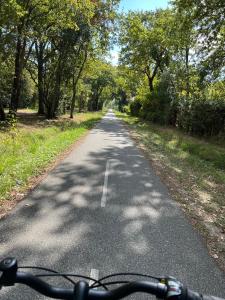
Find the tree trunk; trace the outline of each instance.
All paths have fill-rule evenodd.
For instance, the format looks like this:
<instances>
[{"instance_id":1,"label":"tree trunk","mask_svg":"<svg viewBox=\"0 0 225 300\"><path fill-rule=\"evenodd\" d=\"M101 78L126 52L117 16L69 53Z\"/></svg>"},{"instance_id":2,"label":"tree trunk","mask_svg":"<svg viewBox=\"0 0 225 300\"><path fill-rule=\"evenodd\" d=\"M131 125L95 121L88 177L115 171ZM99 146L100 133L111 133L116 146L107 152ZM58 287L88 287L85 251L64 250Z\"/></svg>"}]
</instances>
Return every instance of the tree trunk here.
<instances>
[{"instance_id":1,"label":"tree trunk","mask_svg":"<svg viewBox=\"0 0 225 300\"><path fill-rule=\"evenodd\" d=\"M153 92L154 90L153 82L155 77L156 77L158 70L160 67L161 61L159 61L161 60L157 61L153 71L151 75L150 70L148 66L145 69L145 74L147 75L149 88L150 92Z\"/></svg>"},{"instance_id":2,"label":"tree trunk","mask_svg":"<svg viewBox=\"0 0 225 300\"><path fill-rule=\"evenodd\" d=\"M98 92L94 94L93 97L92 107L92 111L97 111L99 97Z\"/></svg>"},{"instance_id":3,"label":"tree trunk","mask_svg":"<svg viewBox=\"0 0 225 300\"><path fill-rule=\"evenodd\" d=\"M62 72L62 68L61 64L62 64L61 58L60 56L59 61L56 73L55 91L55 100L53 108L54 112L54 116L55 118L58 111L59 104L61 95L61 82Z\"/></svg>"},{"instance_id":4,"label":"tree trunk","mask_svg":"<svg viewBox=\"0 0 225 300\"><path fill-rule=\"evenodd\" d=\"M23 42L20 36L18 36L17 41L15 59L15 71L14 75L12 91L11 98L10 107L10 111L15 112L17 111L20 97L21 91L21 83L23 67L24 55L26 45L26 41L24 38Z\"/></svg>"},{"instance_id":5,"label":"tree trunk","mask_svg":"<svg viewBox=\"0 0 225 300\"><path fill-rule=\"evenodd\" d=\"M74 109L75 107L76 93L76 89L77 81L79 80L75 80L74 76L75 77L74 75L73 77L73 93L71 102L70 117L71 118L73 118Z\"/></svg>"},{"instance_id":6,"label":"tree trunk","mask_svg":"<svg viewBox=\"0 0 225 300\"><path fill-rule=\"evenodd\" d=\"M55 118L54 114L52 110L52 106L50 105L46 105L46 108L45 115L47 119L54 119Z\"/></svg>"},{"instance_id":7,"label":"tree trunk","mask_svg":"<svg viewBox=\"0 0 225 300\"><path fill-rule=\"evenodd\" d=\"M54 86L53 90L50 94L48 98L47 97L45 103L46 109L45 114L47 119L53 119L57 117L57 113L60 99L61 95L61 86L62 68L63 70L62 61L62 55L60 54L59 56L57 65L54 78L55 78L54 82Z\"/></svg>"},{"instance_id":8,"label":"tree trunk","mask_svg":"<svg viewBox=\"0 0 225 300\"><path fill-rule=\"evenodd\" d=\"M78 106L79 104L79 114L82 110L84 105L84 91L82 91L80 95L79 101Z\"/></svg>"},{"instance_id":9,"label":"tree trunk","mask_svg":"<svg viewBox=\"0 0 225 300\"><path fill-rule=\"evenodd\" d=\"M92 111L98 111L99 105L99 99L102 93L103 89L102 87L98 89L94 92L92 99Z\"/></svg>"},{"instance_id":10,"label":"tree trunk","mask_svg":"<svg viewBox=\"0 0 225 300\"><path fill-rule=\"evenodd\" d=\"M66 112L66 104L64 99L63 104L63 113L65 116Z\"/></svg>"},{"instance_id":11,"label":"tree trunk","mask_svg":"<svg viewBox=\"0 0 225 300\"><path fill-rule=\"evenodd\" d=\"M5 121L6 120L6 116L4 110L4 108L0 99L0 121Z\"/></svg>"},{"instance_id":12,"label":"tree trunk","mask_svg":"<svg viewBox=\"0 0 225 300\"><path fill-rule=\"evenodd\" d=\"M148 76L148 83L150 92L153 92L154 90L153 83L153 79L155 79L150 76Z\"/></svg>"},{"instance_id":13,"label":"tree trunk","mask_svg":"<svg viewBox=\"0 0 225 300\"><path fill-rule=\"evenodd\" d=\"M42 88L38 89L38 115L43 115L45 114L44 99L44 94L42 89L40 89Z\"/></svg>"},{"instance_id":14,"label":"tree trunk","mask_svg":"<svg viewBox=\"0 0 225 300\"><path fill-rule=\"evenodd\" d=\"M190 87L189 72L189 48L190 47L186 46L185 53L185 59L186 75L186 87L187 97L189 97L190 91Z\"/></svg>"},{"instance_id":15,"label":"tree trunk","mask_svg":"<svg viewBox=\"0 0 225 300\"><path fill-rule=\"evenodd\" d=\"M44 48L45 46L43 42L40 42L39 46L37 43L35 45L37 58L38 66L38 114L40 115L44 115L45 111L44 106L45 101L44 88L44 58L43 56L44 52Z\"/></svg>"},{"instance_id":16,"label":"tree trunk","mask_svg":"<svg viewBox=\"0 0 225 300\"><path fill-rule=\"evenodd\" d=\"M26 26L28 26L30 15L32 11L32 7L30 5L31 0L27 0L25 1L21 1L23 2L22 6L24 7L24 11L27 11L27 14L26 14L19 19L19 24L17 27L17 36L16 49L15 56L14 71L14 75L12 89L10 105L9 111L14 114L15 114L18 108L21 92L21 87L22 75L24 67L25 64L28 59L31 49L32 51L32 46L30 47L25 60L25 54L27 43L27 36L25 35L24 28Z\"/></svg>"},{"instance_id":17,"label":"tree trunk","mask_svg":"<svg viewBox=\"0 0 225 300\"><path fill-rule=\"evenodd\" d=\"M70 118L73 118L74 108L75 108L76 92L77 84L80 77L82 73L85 63L87 59L87 49L85 49L84 58L82 64L80 68L77 76L75 80L75 73L73 76L73 94L71 103Z\"/></svg>"}]
</instances>

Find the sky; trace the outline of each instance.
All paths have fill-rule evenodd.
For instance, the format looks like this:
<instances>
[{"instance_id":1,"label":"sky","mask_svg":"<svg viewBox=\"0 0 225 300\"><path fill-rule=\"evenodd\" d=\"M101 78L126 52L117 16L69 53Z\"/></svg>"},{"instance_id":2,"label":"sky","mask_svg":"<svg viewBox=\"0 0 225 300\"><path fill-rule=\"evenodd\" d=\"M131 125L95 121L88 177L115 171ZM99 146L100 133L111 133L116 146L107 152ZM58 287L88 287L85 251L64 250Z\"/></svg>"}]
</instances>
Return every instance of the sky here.
<instances>
[{"instance_id":1,"label":"sky","mask_svg":"<svg viewBox=\"0 0 225 300\"><path fill-rule=\"evenodd\" d=\"M154 10L160 8L167 8L169 0L122 0L120 1L119 10L125 12L126 12L130 10ZM117 65L118 61L118 54L119 50L118 46L115 45L114 50L113 48L110 52L111 56L108 60L114 65Z\"/></svg>"},{"instance_id":2,"label":"sky","mask_svg":"<svg viewBox=\"0 0 225 300\"><path fill-rule=\"evenodd\" d=\"M121 11L122 9L124 12L130 10L154 10L158 8L166 8L168 4L168 0L121 0L119 7Z\"/></svg>"}]
</instances>

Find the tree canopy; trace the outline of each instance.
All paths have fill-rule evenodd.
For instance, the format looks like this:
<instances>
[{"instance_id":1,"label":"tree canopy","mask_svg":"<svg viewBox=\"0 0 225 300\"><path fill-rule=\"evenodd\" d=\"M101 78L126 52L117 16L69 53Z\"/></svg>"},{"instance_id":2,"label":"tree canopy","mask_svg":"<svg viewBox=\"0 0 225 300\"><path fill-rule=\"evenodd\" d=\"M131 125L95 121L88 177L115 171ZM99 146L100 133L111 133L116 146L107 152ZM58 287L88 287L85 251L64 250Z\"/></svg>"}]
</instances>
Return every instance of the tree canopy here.
<instances>
[{"instance_id":1,"label":"tree canopy","mask_svg":"<svg viewBox=\"0 0 225 300\"><path fill-rule=\"evenodd\" d=\"M39 113L44 114L49 118L54 118L60 111L62 104L69 105L64 103L66 95L71 94L71 117L73 117L73 112L75 105L76 93L77 85L85 65L89 59L103 55L107 50L109 46L109 36L116 15L115 11L118 1L114 0L108 0L104 1L98 0L77 1L65 0L25 0L3 0L1 4L0 19L0 59L3 65L0 75L2 84L0 101L2 106L8 106L11 112L16 113L18 108L24 105L22 97L24 86L24 81L28 77L32 79L36 86L36 97L38 101ZM5 118L3 110L2 111L2 119ZM72 91L68 93L68 88Z\"/></svg>"},{"instance_id":2,"label":"tree canopy","mask_svg":"<svg viewBox=\"0 0 225 300\"><path fill-rule=\"evenodd\" d=\"M89 0L85 1L57 0L2 0L0 10L0 118L4 121L6 108L14 115L19 107L36 106L39 114L43 114L48 118L54 118L68 110L72 119L75 111L90 110L98 110L105 106L113 106L151 121L178 127L190 133L204 135L212 135L224 133L225 119L225 82L224 78L225 46L225 8L222 0L211 1L171 0L169 8L152 11L129 11L125 13L118 13L118 0ZM119 50L119 65L112 65L107 57L115 41Z\"/></svg>"},{"instance_id":3,"label":"tree canopy","mask_svg":"<svg viewBox=\"0 0 225 300\"><path fill-rule=\"evenodd\" d=\"M176 126L181 128L189 133L203 135L213 135L225 132L225 88L224 73L225 67L224 63L225 31L225 13L223 1L194 1L172 0L170 8L150 11L129 12L120 16L120 27L119 42L121 47L120 58L120 65L125 66L137 75L141 80L135 92L135 96L129 101L128 111L134 114L154 122Z\"/></svg>"}]
</instances>

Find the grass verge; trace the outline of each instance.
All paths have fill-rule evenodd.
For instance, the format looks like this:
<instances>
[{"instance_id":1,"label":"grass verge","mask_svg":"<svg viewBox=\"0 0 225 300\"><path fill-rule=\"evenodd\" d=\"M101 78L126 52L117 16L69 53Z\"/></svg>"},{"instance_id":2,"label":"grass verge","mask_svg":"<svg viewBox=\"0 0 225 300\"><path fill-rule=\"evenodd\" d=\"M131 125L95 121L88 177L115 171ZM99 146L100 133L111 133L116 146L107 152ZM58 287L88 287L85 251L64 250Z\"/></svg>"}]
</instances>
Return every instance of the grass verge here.
<instances>
[{"instance_id":1,"label":"grass verge","mask_svg":"<svg viewBox=\"0 0 225 300\"><path fill-rule=\"evenodd\" d=\"M35 114L29 114L19 114L18 123L11 128L10 130L6 129L0 131L0 207L9 200L23 194L27 189L31 177L39 176L47 166L57 159L58 155L64 151L76 141L80 138L100 120L102 116L102 112L92 113L87 113L77 114L74 120L71 120L65 116L56 120L49 121L42 118L38 118Z\"/></svg>"},{"instance_id":2,"label":"grass verge","mask_svg":"<svg viewBox=\"0 0 225 300\"><path fill-rule=\"evenodd\" d=\"M217 261L221 268L225 271L225 173L225 148L215 144L189 136L173 128L161 127L124 114L120 113L115 113L118 117L124 120L129 127L132 136L136 141L140 148L142 148L149 159L156 173L168 187L171 195L174 200L178 201L181 207L189 217L192 223L200 232L205 238L210 253Z\"/></svg>"}]
</instances>

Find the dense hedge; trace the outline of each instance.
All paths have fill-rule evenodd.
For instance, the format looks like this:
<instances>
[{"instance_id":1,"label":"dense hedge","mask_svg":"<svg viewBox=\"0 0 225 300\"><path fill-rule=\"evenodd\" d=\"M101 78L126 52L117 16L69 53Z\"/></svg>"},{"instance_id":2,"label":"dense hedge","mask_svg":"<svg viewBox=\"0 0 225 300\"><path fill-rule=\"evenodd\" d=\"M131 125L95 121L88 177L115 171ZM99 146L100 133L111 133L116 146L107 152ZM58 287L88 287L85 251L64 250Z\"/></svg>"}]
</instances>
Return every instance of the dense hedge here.
<instances>
[{"instance_id":1,"label":"dense hedge","mask_svg":"<svg viewBox=\"0 0 225 300\"><path fill-rule=\"evenodd\" d=\"M132 115L139 116L147 120L164 125L172 125L182 129L186 132L191 134L203 136L211 136L225 133L225 99L218 100L218 99L213 100L204 98L190 97L181 97L178 99L170 99L162 89L154 92L150 95L149 93L143 100L138 98L130 104L130 111Z\"/></svg>"},{"instance_id":2,"label":"dense hedge","mask_svg":"<svg viewBox=\"0 0 225 300\"><path fill-rule=\"evenodd\" d=\"M194 99L183 99L178 102L177 107L177 126L181 128L187 132L192 134L213 136L218 134L224 132L225 126L225 101L223 100Z\"/></svg>"},{"instance_id":3,"label":"dense hedge","mask_svg":"<svg viewBox=\"0 0 225 300\"><path fill-rule=\"evenodd\" d=\"M139 116L139 113L142 106L141 102L138 100L136 99L130 103L130 111L131 115L135 116Z\"/></svg>"}]
</instances>

